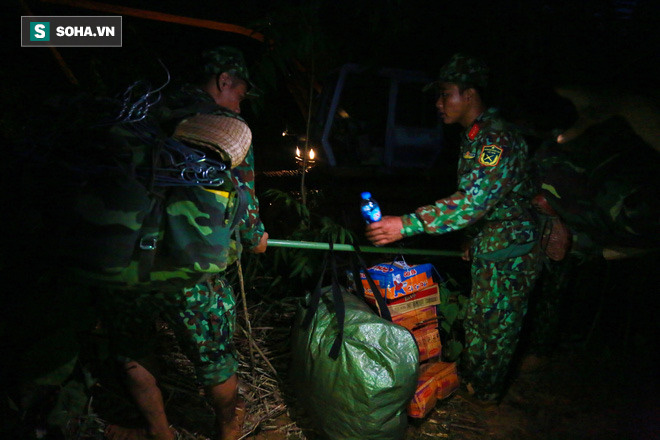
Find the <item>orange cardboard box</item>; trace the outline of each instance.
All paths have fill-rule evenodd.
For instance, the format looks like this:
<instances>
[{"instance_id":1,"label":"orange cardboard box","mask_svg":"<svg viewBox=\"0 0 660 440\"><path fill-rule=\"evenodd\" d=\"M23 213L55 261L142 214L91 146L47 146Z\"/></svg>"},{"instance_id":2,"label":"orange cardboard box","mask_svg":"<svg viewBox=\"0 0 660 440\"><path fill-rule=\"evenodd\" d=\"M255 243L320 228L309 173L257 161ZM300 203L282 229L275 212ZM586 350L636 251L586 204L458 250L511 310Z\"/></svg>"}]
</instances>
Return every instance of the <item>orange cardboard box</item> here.
<instances>
[{"instance_id":1,"label":"orange cardboard box","mask_svg":"<svg viewBox=\"0 0 660 440\"><path fill-rule=\"evenodd\" d=\"M456 362L447 363L449 362L438 362L442 365L436 375L437 387L437 398L441 400L447 398L459 388L460 384L460 380L457 371Z\"/></svg>"},{"instance_id":2,"label":"orange cardboard box","mask_svg":"<svg viewBox=\"0 0 660 440\"><path fill-rule=\"evenodd\" d=\"M424 371L425 373L433 376L436 382L436 396L439 401L448 397L460 387L460 381L457 372L456 363L454 362L432 361L424 365Z\"/></svg>"},{"instance_id":3,"label":"orange cardboard box","mask_svg":"<svg viewBox=\"0 0 660 440\"><path fill-rule=\"evenodd\" d=\"M382 263L367 269L381 293L388 300L393 300L410 294L434 284L432 273L434 269L432 264L425 264L409 266L405 262L397 261L392 263ZM373 297L374 293L371 288L366 277L365 273L361 272L360 277L362 283L367 297Z\"/></svg>"},{"instance_id":4,"label":"orange cardboard box","mask_svg":"<svg viewBox=\"0 0 660 440\"><path fill-rule=\"evenodd\" d=\"M427 365L421 365L415 393L411 401L408 406L407 411L409 416L415 418L423 418L430 412L437 402L437 382L433 371L429 374Z\"/></svg>"},{"instance_id":5,"label":"orange cardboard box","mask_svg":"<svg viewBox=\"0 0 660 440\"><path fill-rule=\"evenodd\" d=\"M438 284L435 283L427 287L418 291L391 301L386 300L388 308L392 317L415 310L429 306L433 306L441 304ZM365 298L368 303L377 306L376 299L372 296L366 296Z\"/></svg>"},{"instance_id":6,"label":"orange cardboard box","mask_svg":"<svg viewBox=\"0 0 660 440\"><path fill-rule=\"evenodd\" d=\"M435 305L431 305L397 315L392 315L392 322L402 326L412 331L415 327L419 327L420 325L432 320L437 319L437 311Z\"/></svg>"},{"instance_id":7,"label":"orange cardboard box","mask_svg":"<svg viewBox=\"0 0 660 440\"><path fill-rule=\"evenodd\" d=\"M437 319L435 321L413 330L412 332L418 346L420 354L419 355L419 360L424 361L439 356L442 348L438 329L438 322Z\"/></svg>"}]
</instances>

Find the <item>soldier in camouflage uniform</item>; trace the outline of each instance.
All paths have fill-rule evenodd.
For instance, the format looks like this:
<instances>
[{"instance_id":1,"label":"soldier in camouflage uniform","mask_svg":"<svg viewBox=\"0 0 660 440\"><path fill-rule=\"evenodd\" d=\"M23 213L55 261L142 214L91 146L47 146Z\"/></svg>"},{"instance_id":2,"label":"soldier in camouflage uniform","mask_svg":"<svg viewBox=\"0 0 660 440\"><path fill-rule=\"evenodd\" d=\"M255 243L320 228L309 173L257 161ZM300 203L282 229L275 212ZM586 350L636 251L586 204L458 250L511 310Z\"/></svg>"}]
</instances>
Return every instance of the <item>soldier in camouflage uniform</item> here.
<instances>
[{"instance_id":1,"label":"soldier in camouflage uniform","mask_svg":"<svg viewBox=\"0 0 660 440\"><path fill-rule=\"evenodd\" d=\"M152 374L136 360L143 358L150 344L152 330L157 317L163 318L172 325L180 343L195 366L198 381L203 385L216 413L218 440L236 440L240 435L243 406L238 397L237 360L232 340L235 322L235 299L231 288L221 272L209 280L174 294L147 292L139 296L133 291L108 291L109 298L105 301L106 313L111 316L118 353L126 371L128 387L147 423L147 429L139 430L110 425L106 431L106 437L112 440L137 439L173 439L176 435L171 429L165 413L162 395ZM208 61L204 71L204 82L199 85L187 85L168 100L169 108L179 108L198 102L215 103L218 107L209 113L239 118L241 101L248 95L250 83L242 53L234 48L221 47L204 54ZM253 148L251 144L245 158L232 171L233 184L244 188L248 198L247 209L237 229L240 239L226 242L227 265L232 264L239 256L243 244L253 253L265 252L268 236L259 217L258 203L254 190ZM235 209L235 198L230 198L231 184L226 188L210 190L192 187L193 191L210 191L215 195L217 203L227 206L226 210Z\"/></svg>"},{"instance_id":2,"label":"soldier in camouflage uniform","mask_svg":"<svg viewBox=\"0 0 660 440\"><path fill-rule=\"evenodd\" d=\"M521 136L507 127L494 108L487 108L482 98L489 71L484 64L473 58L458 53L441 69L438 81L429 85L441 92L436 105L445 124L459 123L466 129L461 139L457 192L402 217L386 216L380 221L367 226L366 235L375 245L383 245L405 237L423 233L441 234L465 228L471 238L464 259L471 259L472 288L465 321L466 341L462 369L469 390L482 400L493 401L499 398L504 390L505 380L527 310L528 296L538 276L541 258L537 243L537 226L530 211L531 183L526 171L527 145Z\"/></svg>"}]
</instances>

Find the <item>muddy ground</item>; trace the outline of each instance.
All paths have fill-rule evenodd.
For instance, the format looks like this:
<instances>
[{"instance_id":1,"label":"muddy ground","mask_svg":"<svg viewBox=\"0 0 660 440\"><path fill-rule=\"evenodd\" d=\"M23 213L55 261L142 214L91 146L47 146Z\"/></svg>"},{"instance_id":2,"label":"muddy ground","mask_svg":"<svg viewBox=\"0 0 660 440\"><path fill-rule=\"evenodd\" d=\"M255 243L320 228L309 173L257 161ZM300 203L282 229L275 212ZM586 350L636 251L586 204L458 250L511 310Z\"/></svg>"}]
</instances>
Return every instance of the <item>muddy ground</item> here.
<instances>
[{"instance_id":1,"label":"muddy ground","mask_svg":"<svg viewBox=\"0 0 660 440\"><path fill-rule=\"evenodd\" d=\"M656 259L646 259L578 265L564 297L557 345L542 362L532 363L523 351L513 371L511 387L498 407L483 408L466 397L463 389L441 402L423 420L411 420L405 440L445 439L464 440L490 439L495 440L648 440L660 438L660 400L658 396L658 295L654 287ZM249 406L243 438L255 440L316 440L312 421L299 410L290 390L296 379L288 376L290 354L289 337L298 299L292 296L283 298L264 298L248 301L251 333L244 317L245 310L239 301L239 327L235 335L240 361L241 393ZM38 439L68 440L103 439L103 427L109 423L142 426L142 422L115 369L106 363L96 362L89 356L80 358L89 370L92 398L86 402L84 416L71 419L66 436L42 430L44 415L34 414L22 419L21 435L5 437L9 440ZM181 434L181 440L205 440L213 438L213 412L196 384L192 365L182 353L170 328L161 321L158 326L159 355L152 365L164 393L168 417ZM46 411L53 393L35 397ZM11 422L16 422L16 412L10 408Z\"/></svg>"},{"instance_id":2,"label":"muddy ground","mask_svg":"<svg viewBox=\"0 0 660 440\"><path fill-rule=\"evenodd\" d=\"M657 368L653 363L654 355L618 345L615 339L609 342L599 337L602 332L589 330L607 327L590 320L585 322L586 333L566 335L556 350L546 358L527 358L524 364L518 364L510 389L498 406L485 408L470 400L463 389L441 402L423 419L411 419L405 440L420 440L436 438L459 440L514 440L539 439L648 440L660 438L660 409L657 396ZM255 350L249 351L245 332L239 330L238 343L241 355L242 396L248 401L249 411L243 438L257 440L317 439L311 421L301 414L289 392L291 378L287 377L289 355L287 349L290 322L294 312L294 301L286 300L269 304L259 304L249 308ZM190 364L178 350L175 340L165 324L160 323L163 353L159 361L161 369L159 374L171 420L180 431L184 440L204 440L212 437L212 412L195 385ZM127 395L113 379L100 377L94 402L97 427L109 422L140 423Z\"/></svg>"}]
</instances>

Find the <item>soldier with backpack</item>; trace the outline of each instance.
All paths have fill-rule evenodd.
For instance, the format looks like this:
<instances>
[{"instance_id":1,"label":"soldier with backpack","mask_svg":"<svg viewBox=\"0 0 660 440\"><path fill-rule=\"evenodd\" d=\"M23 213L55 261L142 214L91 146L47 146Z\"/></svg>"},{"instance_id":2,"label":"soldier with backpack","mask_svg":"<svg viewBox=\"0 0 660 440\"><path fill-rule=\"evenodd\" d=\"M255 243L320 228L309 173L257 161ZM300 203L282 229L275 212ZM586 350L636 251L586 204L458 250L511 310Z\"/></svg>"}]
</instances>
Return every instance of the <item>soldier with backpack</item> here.
<instances>
[{"instance_id":1,"label":"soldier with backpack","mask_svg":"<svg viewBox=\"0 0 660 440\"><path fill-rule=\"evenodd\" d=\"M212 158L224 161L231 169L231 176L219 187L187 187L188 200L183 198L166 206L167 218L173 225L165 226L164 235L181 233L182 229L175 227L174 219L180 217L201 231L235 227L236 237L226 234L225 244L220 243L223 262L215 265L219 273L204 277L194 285L173 292L108 289L101 302L111 338L122 365L129 391L146 422L146 428L136 429L110 424L106 429L106 437L112 440L154 439L165 440L175 439L176 432L171 428L165 412L162 394L153 375L142 361L156 317L164 318L173 328L178 340L195 367L198 382L203 386L216 415L217 439L234 440L240 437L244 404L239 401L237 372L238 364L232 340L235 322L235 301L232 289L223 275L223 269L239 258L242 245L257 254L266 250L268 236L259 217L258 203L254 190L253 149L249 130L240 116L240 103L252 90L242 52L230 47L221 47L204 53L207 60L200 84L184 86L165 101L165 106L172 109L201 104L198 108L203 110L189 115L175 125L172 137L187 145L195 146ZM199 206L210 205L214 200L222 213L216 216L199 213ZM179 252L195 252L195 243ZM240 216L239 222L232 221L232 216Z\"/></svg>"}]
</instances>

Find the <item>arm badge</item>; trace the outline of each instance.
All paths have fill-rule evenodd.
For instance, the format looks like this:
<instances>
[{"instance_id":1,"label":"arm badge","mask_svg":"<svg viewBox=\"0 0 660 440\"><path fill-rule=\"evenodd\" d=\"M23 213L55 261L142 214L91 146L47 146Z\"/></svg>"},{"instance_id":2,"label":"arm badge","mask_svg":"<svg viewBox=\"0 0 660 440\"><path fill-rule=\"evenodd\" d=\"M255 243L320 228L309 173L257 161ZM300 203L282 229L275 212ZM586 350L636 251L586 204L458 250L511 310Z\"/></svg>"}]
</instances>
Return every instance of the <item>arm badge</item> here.
<instances>
[{"instance_id":1,"label":"arm badge","mask_svg":"<svg viewBox=\"0 0 660 440\"><path fill-rule=\"evenodd\" d=\"M481 153L478 160L481 165L492 167L497 165L499 163L503 150L501 147L494 145L485 145L482 149Z\"/></svg>"}]
</instances>

